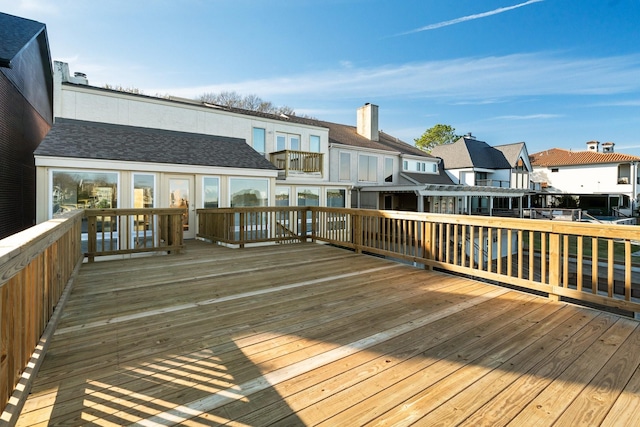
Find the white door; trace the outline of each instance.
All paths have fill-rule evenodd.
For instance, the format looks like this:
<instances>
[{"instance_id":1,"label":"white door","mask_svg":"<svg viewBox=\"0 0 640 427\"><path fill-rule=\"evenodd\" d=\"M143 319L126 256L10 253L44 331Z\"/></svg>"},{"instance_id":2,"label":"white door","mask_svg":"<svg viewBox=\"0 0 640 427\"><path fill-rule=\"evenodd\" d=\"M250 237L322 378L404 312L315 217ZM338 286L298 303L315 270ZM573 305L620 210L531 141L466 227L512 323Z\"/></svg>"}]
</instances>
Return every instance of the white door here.
<instances>
[{"instance_id":1,"label":"white door","mask_svg":"<svg viewBox=\"0 0 640 427\"><path fill-rule=\"evenodd\" d=\"M168 176L169 202L169 207L174 208L181 208L186 209L186 213L183 218L183 235L185 239L191 239L195 238L195 224L196 226L195 205L194 178L191 176Z\"/></svg>"}]
</instances>

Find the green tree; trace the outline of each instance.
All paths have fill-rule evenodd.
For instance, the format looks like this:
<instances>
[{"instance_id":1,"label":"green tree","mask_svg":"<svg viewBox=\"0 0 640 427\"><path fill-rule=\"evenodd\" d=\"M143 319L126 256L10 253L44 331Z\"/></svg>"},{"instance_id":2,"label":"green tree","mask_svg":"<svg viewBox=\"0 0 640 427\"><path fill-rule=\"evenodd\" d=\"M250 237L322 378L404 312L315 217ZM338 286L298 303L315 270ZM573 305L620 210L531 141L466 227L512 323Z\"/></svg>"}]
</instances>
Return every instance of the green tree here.
<instances>
[{"instance_id":1,"label":"green tree","mask_svg":"<svg viewBox=\"0 0 640 427\"><path fill-rule=\"evenodd\" d=\"M440 145L453 143L461 137L455 134L455 128L449 125L441 124L436 124L436 125L426 130L420 138L414 139L416 147L428 153L436 146Z\"/></svg>"}]
</instances>

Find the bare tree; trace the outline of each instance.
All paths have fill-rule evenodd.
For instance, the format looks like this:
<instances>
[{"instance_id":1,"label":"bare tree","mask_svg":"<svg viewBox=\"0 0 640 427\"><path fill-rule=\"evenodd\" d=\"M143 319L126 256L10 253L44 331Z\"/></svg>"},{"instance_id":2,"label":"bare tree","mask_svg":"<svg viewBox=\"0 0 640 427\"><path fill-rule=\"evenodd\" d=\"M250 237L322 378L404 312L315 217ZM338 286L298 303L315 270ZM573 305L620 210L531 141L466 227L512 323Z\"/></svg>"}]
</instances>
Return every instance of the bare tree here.
<instances>
[{"instance_id":1,"label":"bare tree","mask_svg":"<svg viewBox=\"0 0 640 427\"><path fill-rule=\"evenodd\" d=\"M276 107L271 101L266 101L254 94L243 96L236 92L223 91L219 93L205 93L198 98L200 101L233 108L237 108L264 113L278 115L297 116L293 108L286 106ZM298 117L311 118L313 117L304 115Z\"/></svg>"}]
</instances>

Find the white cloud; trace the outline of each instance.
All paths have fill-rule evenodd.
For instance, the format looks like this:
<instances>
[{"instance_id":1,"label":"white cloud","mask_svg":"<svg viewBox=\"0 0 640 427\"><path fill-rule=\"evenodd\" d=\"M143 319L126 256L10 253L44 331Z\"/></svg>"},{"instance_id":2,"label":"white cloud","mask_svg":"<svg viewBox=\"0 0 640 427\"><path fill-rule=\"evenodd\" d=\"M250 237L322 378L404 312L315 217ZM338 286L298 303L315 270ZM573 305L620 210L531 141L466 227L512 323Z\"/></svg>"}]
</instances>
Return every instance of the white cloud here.
<instances>
[{"instance_id":1,"label":"white cloud","mask_svg":"<svg viewBox=\"0 0 640 427\"><path fill-rule=\"evenodd\" d=\"M562 115L552 114L533 114L531 115L509 115L494 117L493 120L540 120L556 118L563 117Z\"/></svg>"},{"instance_id":2,"label":"white cloud","mask_svg":"<svg viewBox=\"0 0 640 427\"><path fill-rule=\"evenodd\" d=\"M318 72L273 78L222 83L208 86L162 88L146 90L152 93L169 93L179 96L192 97L207 92L234 91L244 94L257 94L266 99L281 97L301 97L319 99L332 99L401 97L430 99L452 104L469 103L479 104L500 102L517 97L530 97L562 95L599 95L632 94L640 92L640 54L595 58L569 58L563 55L546 53L535 53L477 58L473 57L449 60L391 65L369 68L335 69Z\"/></svg>"},{"instance_id":3,"label":"white cloud","mask_svg":"<svg viewBox=\"0 0 640 427\"><path fill-rule=\"evenodd\" d=\"M60 6L57 2L53 2L49 0L0 0L0 7L4 13L7 13L31 19L43 19L40 17L60 15Z\"/></svg>"},{"instance_id":4,"label":"white cloud","mask_svg":"<svg viewBox=\"0 0 640 427\"><path fill-rule=\"evenodd\" d=\"M398 34L396 36L406 35L424 31L432 30L469 21L483 18L506 12L515 9L544 1L545 0L527 0L529 1L512 6L504 7L481 13L462 17L429 25Z\"/></svg>"}]
</instances>

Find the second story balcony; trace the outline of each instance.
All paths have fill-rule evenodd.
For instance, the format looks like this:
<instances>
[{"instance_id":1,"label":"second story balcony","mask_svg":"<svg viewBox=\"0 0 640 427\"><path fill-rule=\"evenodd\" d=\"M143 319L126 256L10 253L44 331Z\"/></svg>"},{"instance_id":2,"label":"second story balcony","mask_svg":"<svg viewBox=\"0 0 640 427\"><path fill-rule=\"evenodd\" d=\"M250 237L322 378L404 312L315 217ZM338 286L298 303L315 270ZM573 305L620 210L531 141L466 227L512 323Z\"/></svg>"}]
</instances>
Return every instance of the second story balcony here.
<instances>
[{"instance_id":1,"label":"second story balcony","mask_svg":"<svg viewBox=\"0 0 640 427\"><path fill-rule=\"evenodd\" d=\"M290 150L284 150L276 152L270 154L270 160L276 167L284 172L284 178L294 175L315 175L322 176L323 168L323 153Z\"/></svg>"},{"instance_id":2,"label":"second story balcony","mask_svg":"<svg viewBox=\"0 0 640 427\"><path fill-rule=\"evenodd\" d=\"M507 180L485 179L476 179L476 185L479 186L496 187L505 188L509 188L511 183Z\"/></svg>"}]
</instances>

